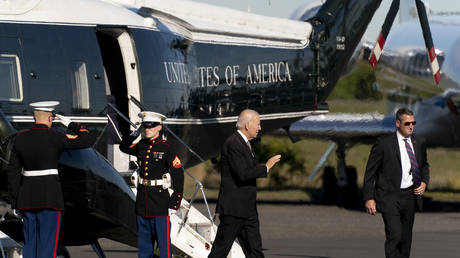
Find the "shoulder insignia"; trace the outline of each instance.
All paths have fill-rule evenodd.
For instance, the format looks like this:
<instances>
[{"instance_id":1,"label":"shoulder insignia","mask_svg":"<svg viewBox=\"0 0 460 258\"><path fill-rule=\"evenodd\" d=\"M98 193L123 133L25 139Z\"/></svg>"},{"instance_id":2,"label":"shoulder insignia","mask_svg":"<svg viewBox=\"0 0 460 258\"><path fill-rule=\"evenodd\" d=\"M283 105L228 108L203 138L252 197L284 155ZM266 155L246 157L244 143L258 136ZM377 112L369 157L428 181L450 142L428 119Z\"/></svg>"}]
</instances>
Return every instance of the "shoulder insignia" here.
<instances>
[{"instance_id":1,"label":"shoulder insignia","mask_svg":"<svg viewBox=\"0 0 460 258\"><path fill-rule=\"evenodd\" d=\"M134 148L136 145L137 144L132 144L128 147L130 148Z\"/></svg>"},{"instance_id":2,"label":"shoulder insignia","mask_svg":"<svg viewBox=\"0 0 460 258\"><path fill-rule=\"evenodd\" d=\"M181 162L177 155L176 155L172 163L173 167L176 168L180 168L181 166Z\"/></svg>"},{"instance_id":3,"label":"shoulder insignia","mask_svg":"<svg viewBox=\"0 0 460 258\"><path fill-rule=\"evenodd\" d=\"M84 128L80 128L79 131L82 132L90 132L88 130Z\"/></svg>"},{"instance_id":4,"label":"shoulder insignia","mask_svg":"<svg viewBox=\"0 0 460 258\"><path fill-rule=\"evenodd\" d=\"M72 140L78 138L78 135L76 135L66 134L66 136L67 138Z\"/></svg>"}]
</instances>

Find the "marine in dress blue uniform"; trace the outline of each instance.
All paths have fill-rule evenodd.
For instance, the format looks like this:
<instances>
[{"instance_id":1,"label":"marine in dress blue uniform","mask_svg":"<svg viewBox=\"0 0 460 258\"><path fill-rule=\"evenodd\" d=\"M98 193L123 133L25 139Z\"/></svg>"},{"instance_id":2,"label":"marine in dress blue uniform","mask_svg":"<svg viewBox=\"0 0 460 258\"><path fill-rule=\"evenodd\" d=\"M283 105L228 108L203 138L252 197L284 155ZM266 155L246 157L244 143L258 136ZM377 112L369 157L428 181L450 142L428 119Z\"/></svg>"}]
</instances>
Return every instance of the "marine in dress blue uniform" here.
<instances>
[{"instance_id":1,"label":"marine in dress blue uniform","mask_svg":"<svg viewBox=\"0 0 460 258\"><path fill-rule=\"evenodd\" d=\"M35 122L32 128L21 131L15 137L9 164L7 171L8 175L8 187L12 207L20 211L23 219L24 242L23 251L23 256L27 258L41 257L48 258L56 256L62 213L64 209L64 201L58 174L58 163L62 152L67 149L85 148L91 146L92 141L88 131L82 126L63 116L57 115L60 119L59 121L68 127L72 134L67 135L50 128L54 118L54 107L60 103L56 101L46 101L29 104L34 108L34 116Z\"/></svg>"},{"instance_id":2,"label":"marine in dress blue uniform","mask_svg":"<svg viewBox=\"0 0 460 258\"><path fill-rule=\"evenodd\" d=\"M139 129L124 137L120 145L120 150L128 154L136 156L139 165L136 203L135 207L137 216L138 232L138 247L139 251L138 255L140 258L153 257L155 239L158 243L161 258L167 258L171 257L170 225L169 214L169 210L177 210L180 206L183 190L184 176L181 168L182 164L172 145L167 141L163 139L160 132L162 128L161 123L166 117L158 113L146 111L139 113L139 117L142 118L142 125ZM173 191L171 194L166 188L165 181L162 179L169 173L172 183L171 187ZM132 144L137 137L142 129L143 138L137 143Z\"/></svg>"}]
</instances>

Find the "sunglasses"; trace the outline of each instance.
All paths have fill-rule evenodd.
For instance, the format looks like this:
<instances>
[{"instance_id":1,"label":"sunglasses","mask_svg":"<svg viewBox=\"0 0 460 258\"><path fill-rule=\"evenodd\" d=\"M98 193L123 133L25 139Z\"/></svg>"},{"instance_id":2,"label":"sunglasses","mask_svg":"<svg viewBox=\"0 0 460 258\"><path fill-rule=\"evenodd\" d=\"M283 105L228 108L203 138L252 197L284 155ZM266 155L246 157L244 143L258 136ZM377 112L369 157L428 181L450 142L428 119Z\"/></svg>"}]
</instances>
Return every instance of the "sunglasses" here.
<instances>
[{"instance_id":1,"label":"sunglasses","mask_svg":"<svg viewBox=\"0 0 460 258\"><path fill-rule=\"evenodd\" d=\"M145 128L153 128L161 124L157 122L144 122L143 124L142 122L142 127Z\"/></svg>"},{"instance_id":2,"label":"sunglasses","mask_svg":"<svg viewBox=\"0 0 460 258\"><path fill-rule=\"evenodd\" d=\"M411 124L415 126L416 122L417 121L413 121L411 122L404 122L403 125L405 126L409 126Z\"/></svg>"}]
</instances>

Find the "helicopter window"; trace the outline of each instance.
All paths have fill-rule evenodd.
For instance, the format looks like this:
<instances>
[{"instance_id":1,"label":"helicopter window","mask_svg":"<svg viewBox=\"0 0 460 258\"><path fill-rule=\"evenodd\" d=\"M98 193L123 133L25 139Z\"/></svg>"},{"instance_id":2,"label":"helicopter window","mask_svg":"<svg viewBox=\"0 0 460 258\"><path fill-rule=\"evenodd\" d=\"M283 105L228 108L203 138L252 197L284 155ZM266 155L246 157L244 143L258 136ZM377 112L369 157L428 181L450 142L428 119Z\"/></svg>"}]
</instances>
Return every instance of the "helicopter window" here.
<instances>
[{"instance_id":1,"label":"helicopter window","mask_svg":"<svg viewBox=\"0 0 460 258\"><path fill-rule=\"evenodd\" d=\"M83 109L89 109L90 106L89 99L88 81L87 76L86 63L81 61L74 61L73 64L73 83L72 88L73 104L73 108L82 110Z\"/></svg>"},{"instance_id":2,"label":"helicopter window","mask_svg":"<svg viewBox=\"0 0 460 258\"><path fill-rule=\"evenodd\" d=\"M14 101L17 102L22 101L23 97L22 90L22 84L20 66L19 60L18 56L10 55L0 54L0 92L3 92L0 96L0 100Z\"/></svg>"}]
</instances>

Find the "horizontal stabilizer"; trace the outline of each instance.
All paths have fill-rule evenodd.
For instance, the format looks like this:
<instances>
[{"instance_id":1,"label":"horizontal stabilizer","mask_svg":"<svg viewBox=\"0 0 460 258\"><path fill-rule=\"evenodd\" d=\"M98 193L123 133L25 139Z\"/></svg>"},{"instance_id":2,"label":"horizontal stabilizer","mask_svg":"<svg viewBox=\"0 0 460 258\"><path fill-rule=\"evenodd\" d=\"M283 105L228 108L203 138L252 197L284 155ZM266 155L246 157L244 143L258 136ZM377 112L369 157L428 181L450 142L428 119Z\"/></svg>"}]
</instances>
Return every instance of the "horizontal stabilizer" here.
<instances>
[{"instance_id":1,"label":"horizontal stabilizer","mask_svg":"<svg viewBox=\"0 0 460 258\"><path fill-rule=\"evenodd\" d=\"M290 132L293 136L309 138L318 138L336 141L340 140L343 141L349 141L365 143L373 143L378 136L389 133L394 132L394 116L385 116L375 113L356 114L344 113L329 113L329 114L314 116L309 116L290 125ZM275 134L285 134L283 130L278 130Z\"/></svg>"}]
</instances>

